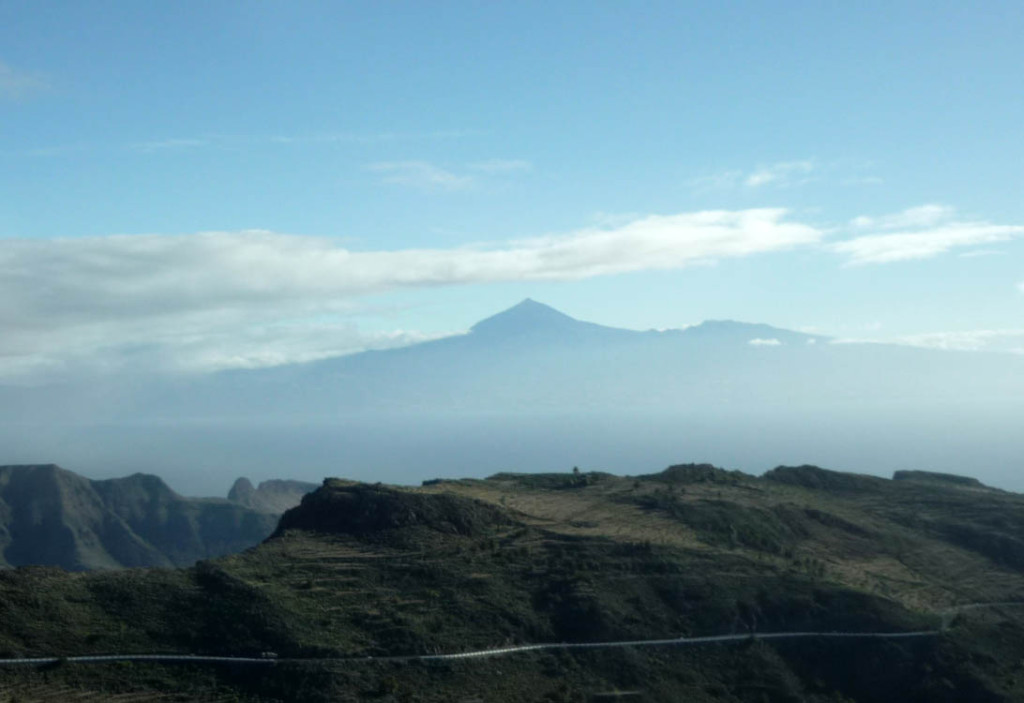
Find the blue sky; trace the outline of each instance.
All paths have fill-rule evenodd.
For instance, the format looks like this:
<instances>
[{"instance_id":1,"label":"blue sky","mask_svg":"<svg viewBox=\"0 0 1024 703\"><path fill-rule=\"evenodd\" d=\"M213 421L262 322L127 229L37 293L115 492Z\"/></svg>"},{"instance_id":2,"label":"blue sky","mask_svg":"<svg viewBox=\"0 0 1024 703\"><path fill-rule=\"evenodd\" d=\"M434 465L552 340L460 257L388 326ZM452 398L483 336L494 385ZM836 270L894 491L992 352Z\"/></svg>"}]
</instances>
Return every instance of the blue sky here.
<instances>
[{"instance_id":1,"label":"blue sky","mask_svg":"<svg viewBox=\"0 0 1024 703\"><path fill-rule=\"evenodd\" d=\"M968 3L398 2L5 2L0 5L0 320L0 379L130 367L193 370L285 363L456 332L528 295L584 319L631 328L676 327L715 317L759 321L841 337L969 348L1024 349L1024 5L1011 2Z\"/></svg>"}]
</instances>

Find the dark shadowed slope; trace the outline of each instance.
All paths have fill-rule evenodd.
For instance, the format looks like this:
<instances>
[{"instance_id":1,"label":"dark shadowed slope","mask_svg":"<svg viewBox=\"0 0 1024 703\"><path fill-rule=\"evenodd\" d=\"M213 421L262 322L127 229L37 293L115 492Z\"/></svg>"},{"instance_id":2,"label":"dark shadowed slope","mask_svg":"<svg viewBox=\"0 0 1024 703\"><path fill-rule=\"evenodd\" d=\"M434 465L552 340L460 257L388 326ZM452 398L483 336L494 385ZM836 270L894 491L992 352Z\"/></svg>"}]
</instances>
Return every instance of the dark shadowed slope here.
<instances>
[{"instance_id":1,"label":"dark shadowed slope","mask_svg":"<svg viewBox=\"0 0 1024 703\"><path fill-rule=\"evenodd\" d=\"M72 570L144 566L177 566L191 564L200 559L234 553L257 544L274 530L279 514L301 498L296 486L276 492L273 500L267 497L274 491L256 492L255 506L219 499L186 498L175 493L159 477L141 474L110 480L92 481L53 465L0 466L0 565L15 566L33 564L58 566Z\"/></svg>"}]
</instances>

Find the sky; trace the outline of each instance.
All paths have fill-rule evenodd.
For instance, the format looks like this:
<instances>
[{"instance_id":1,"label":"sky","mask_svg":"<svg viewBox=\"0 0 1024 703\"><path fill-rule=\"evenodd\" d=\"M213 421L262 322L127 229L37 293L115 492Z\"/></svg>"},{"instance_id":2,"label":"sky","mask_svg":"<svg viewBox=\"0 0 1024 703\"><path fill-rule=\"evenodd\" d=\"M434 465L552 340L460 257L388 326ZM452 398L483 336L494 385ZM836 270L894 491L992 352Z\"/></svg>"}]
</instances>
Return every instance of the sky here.
<instances>
[{"instance_id":1,"label":"sky","mask_svg":"<svg viewBox=\"0 0 1024 703\"><path fill-rule=\"evenodd\" d=\"M96 373L194 373L282 364L408 343L464 331L477 321L531 296L578 318L633 329L681 327L708 319L738 319L833 336L964 349L1024 351L1024 5L1016 2L522 2L78 2L2 0L0 12L0 383L32 383Z\"/></svg>"}]
</instances>

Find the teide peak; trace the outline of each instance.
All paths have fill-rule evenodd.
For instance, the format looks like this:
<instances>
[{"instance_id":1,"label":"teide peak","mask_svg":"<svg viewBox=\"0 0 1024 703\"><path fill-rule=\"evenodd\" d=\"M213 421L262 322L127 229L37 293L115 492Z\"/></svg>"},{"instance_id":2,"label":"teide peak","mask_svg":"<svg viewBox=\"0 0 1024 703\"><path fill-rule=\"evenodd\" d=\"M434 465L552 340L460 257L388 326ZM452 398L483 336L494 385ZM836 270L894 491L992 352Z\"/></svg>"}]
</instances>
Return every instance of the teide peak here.
<instances>
[{"instance_id":1,"label":"teide peak","mask_svg":"<svg viewBox=\"0 0 1024 703\"><path fill-rule=\"evenodd\" d=\"M598 335L619 336L629 331L602 326L592 323L579 321L551 307L527 298L515 306L475 324L470 331L470 336L475 339L491 341L503 341L525 337L549 341L560 338L582 337L586 335Z\"/></svg>"},{"instance_id":2,"label":"teide peak","mask_svg":"<svg viewBox=\"0 0 1024 703\"><path fill-rule=\"evenodd\" d=\"M681 330L633 331L580 321L529 298L507 310L474 325L468 333L397 349L369 352L270 369L223 373L192 383L185 392L138 406L135 416L287 419L292 422L385 414L448 413L554 413L616 416L627 412L682 419L696 415L721 417L725 426L740 414L796 423L834 411L854 420L899 412L926 417L938 408L965 401L979 408L1021 404L1024 394L1024 357L956 353L889 345L835 344L828 338L764 325L715 320Z\"/></svg>"}]
</instances>

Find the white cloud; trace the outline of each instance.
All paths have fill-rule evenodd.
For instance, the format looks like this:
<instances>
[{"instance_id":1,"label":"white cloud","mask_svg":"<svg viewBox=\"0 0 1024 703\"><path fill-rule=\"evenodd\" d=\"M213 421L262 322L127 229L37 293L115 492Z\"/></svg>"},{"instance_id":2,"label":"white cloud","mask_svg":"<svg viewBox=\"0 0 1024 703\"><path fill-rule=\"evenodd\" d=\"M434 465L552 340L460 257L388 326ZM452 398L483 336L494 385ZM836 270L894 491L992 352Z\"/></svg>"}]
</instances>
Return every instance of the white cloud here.
<instances>
[{"instance_id":1,"label":"white cloud","mask_svg":"<svg viewBox=\"0 0 1024 703\"><path fill-rule=\"evenodd\" d=\"M473 185L474 179L470 176L457 174L453 172L424 161L399 161L397 162L381 162L370 164L368 168L372 171L380 174L383 182L394 184L404 185L426 190L441 190L452 191L465 189Z\"/></svg>"},{"instance_id":2,"label":"white cloud","mask_svg":"<svg viewBox=\"0 0 1024 703\"><path fill-rule=\"evenodd\" d=\"M770 186L782 188L803 185L811 180L810 175L815 169L815 163L810 160L780 162L762 166L750 171L738 170L726 170L713 174L690 179L687 184L696 190L714 190L743 188L752 189Z\"/></svg>"},{"instance_id":3,"label":"white cloud","mask_svg":"<svg viewBox=\"0 0 1024 703\"><path fill-rule=\"evenodd\" d=\"M938 204L926 204L906 209L901 212L878 217L861 216L853 219L851 223L855 228L862 229L869 228L883 230L930 227L953 217L955 210L949 206Z\"/></svg>"},{"instance_id":4,"label":"white cloud","mask_svg":"<svg viewBox=\"0 0 1024 703\"><path fill-rule=\"evenodd\" d=\"M883 344L887 342L875 339L858 337L837 337L828 340L828 344L836 345L859 344Z\"/></svg>"},{"instance_id":5,"label":"white cloud","mask_svg":"<svg viewBox=\"0 0 1024 703\"><path fill-rule=\"evenodd\" d=\"M484 243L452 249L411 249L392 251L351 251L330 238L284 235L266 231L212 232L189 235L136 235L38 240L0 240L0 367L21 368L36 361L58 363L69 355L112 355L114 350L142 348L147 356L170 357L169 366L219 367L239 354L238 365L302 359L356 349L367 342L344 328L322 348L311 344L308 329L326 316L335 326L360 296L401 288L473 284L505 281L568 280L647 270L668 270L730 258L783 250L817 243L822 235L818 228L786 220L786 211L775 208L642 217L617 227L589 228L566 234L510 242Z\"/></svg>"},{"instance_id":6,"label":"white cloud","mask_svg":"<svg viewBox=\"0 0 1024 703\"><path fill-rule=\"evenodd\" d=\"M950 351L974 351L1020 353L1024 346L1024 329L984 329L949 332L932 332L886 338L870 337L850 337L831 340L833 344L892 344Z\"/></svg>"},{"instance_id":7,"label":"white cloud","mask_svg":"<svg viewBox=\"0 0 1024 703\"><path fill-rule=\"evenodd\" d=\"M862 216L852 219L851 226L855 229L872 229L876 232L831 244L833 250L849 257L849 264L874 264L935 257L954 249L1008 241L1024 234L1024 226L1010 225L997 225L984 221L961 221L953 219L956 214L952 207L930 204L908 209L898 213L877 217Z\"/></svg>"},{"instance_id":8,"label":"white cloud","mask_svg":"<svg viewBox=\"0 0 1024 703\"><path fill-rule=\"evenodd\" d=\"M319 321L273 325L256 324L240 329L225 330L212 334L205 331L180 342L173 347L173 356L164 363L173 370L201 370L210 371L234 368L256 368L312 361L370 349L387 349L459 334L454 332L427 334L418 331L398 330L367 332L348 322L329 322Z\"/></svg>"},{"instance_id":9,"label":"white cloud","mask_svg":"<svg viewBox=\"0 0 1024 703\"><path fill-rule=\"evenodd\" d=\"M814 163L808 160L781 162L759 168L745 177L744 184L749 187L754 188L767 185L782 186L798 185L806 181L808 176L814 169Z\"/></svg>"},{"instance_id":10,"label":"white cloud","mask_svg":"<svg viewBox=\"0 0 1024 703\"><path fill-rule=\"evenodd\" d=\"M718 172L692 178L685 183L696 192L728 190L745 190L749 192L766 189L781 189L792 188L825 181L846 187L880 186L885 180L869 171L875 167L871 162L843 160L824 162L817 159L801 159L765 164L752 169L724 169Z\"/></svg>"},{"instance_id":11,"label":"white cloud","mask_svg":"<svg viewBox=\"0 0 1024 703\"><path fill-rule=\"evenodd\" d=\"M953 223L925 231L874 235L869 235L833 244L834 250L849 257L849 264L889 263L908 260L930 258L955 248L1007 241L1024 234L1024 226L1006 226L981 222L977 223Z\"/></svg>"},{"instance_id":12,"label":"white cloud","mask_svg":"<svg viewBox=\"0 0 1024 703\"><path fill-rule=\"evenodd\" d=\"M977 330L953 332L926 333L906 336L898 338L899 343L915 346L940 349L970 351L1014 351L1024 344L1024 329L1003 329L1001 330Z\"/></svg>"},{"instance_id":13,"label":"white cloud","mask_svg":"<svg viewBox=\"0 0 1024 703\"><path fill-rule=\"evenodd\" d=\"M609 212L597 211L590 217L592 224L603 227L612 228L623 226L635 220L641 219L643 214L635 212Z\"/></svg>"},{"instance_id":14,"label":"white cloud","mask_svg":"<svg viewBox=\"0 0 1024 703\"><path fill-rule=\"evenodd\" d=\"M41 75L18 70L0 61L0 99L17 100L25 98L37 93L44 91L49 87L47 82Z\"/></svg>"},{"instance_id":15,"label":"white cloud","mask_svg":"<svg viewBox=\"0 0 1024 703\"><path fill-rule=\"evenodd\" d=\"M748 344L754 346L781 346L782 342L775 338L757 338L749 340Z\"/></svg>"}]
</instances>

